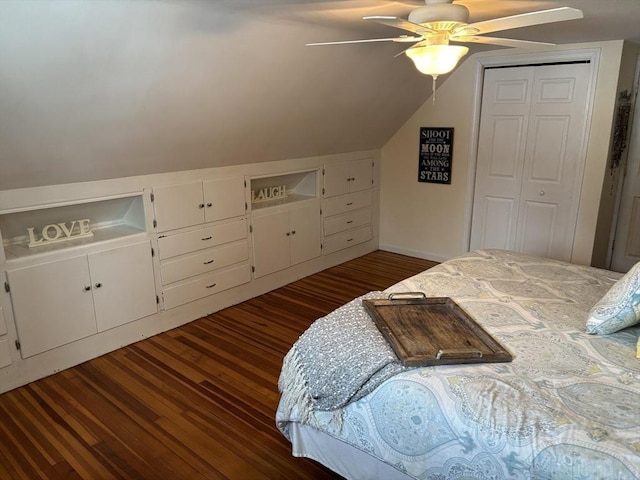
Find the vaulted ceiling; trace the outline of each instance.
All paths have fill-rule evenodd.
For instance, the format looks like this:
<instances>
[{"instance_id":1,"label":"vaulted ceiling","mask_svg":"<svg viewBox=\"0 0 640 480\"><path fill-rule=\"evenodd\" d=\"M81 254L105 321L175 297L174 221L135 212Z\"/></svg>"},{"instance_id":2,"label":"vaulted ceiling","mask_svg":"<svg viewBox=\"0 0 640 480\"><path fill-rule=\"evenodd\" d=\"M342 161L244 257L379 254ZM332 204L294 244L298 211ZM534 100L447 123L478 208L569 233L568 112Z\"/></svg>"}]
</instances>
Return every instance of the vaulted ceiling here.
<instances>
[{"instance_id":1,"label":"vaulted ceiling","mask_svg":"<svg viewBox=\"0 0 640 480\"><path fill-rule=\"evenodd\" d=\"M0 190L339 153L380 148L430 95L431 80L417 72L406 56L394 57L406 46L390 43L306 48L308 42L397 36L401 30L361 20L363 15L391 15L405 17L421 1L335 0L1 0L0 5ZM640 44L640 0L459 0L471 10L471 22L566 5L584 10L584 19L505 32L507 37L561 43L572 43L626 39ZM489 47L472 46L472 53Z\"/></svg>"}]
</instances>

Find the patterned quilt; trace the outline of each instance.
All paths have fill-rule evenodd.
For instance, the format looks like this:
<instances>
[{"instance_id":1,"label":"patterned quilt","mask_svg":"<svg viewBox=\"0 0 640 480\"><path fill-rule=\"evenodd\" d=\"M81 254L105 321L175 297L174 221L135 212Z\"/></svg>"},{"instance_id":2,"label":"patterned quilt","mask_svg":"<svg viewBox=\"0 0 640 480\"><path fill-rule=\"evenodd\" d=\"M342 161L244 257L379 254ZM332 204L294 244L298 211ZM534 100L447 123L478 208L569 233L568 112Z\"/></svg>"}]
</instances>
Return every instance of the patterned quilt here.
<instances>
[{"instance_id":1,"label":"patterned quilt","mask_svg":"<svg viewBox=\"0 0 640 480\"><path fill-rule=\"evenodd\" d=\"M482 250L455 258L391 287L388 292L422 291L428 296L451 297L515 356L511 363L451 365L410 369L391 377L366 396L336 411L318 411L304 420L280 406L277 413L277 423L286 436L288 422L309 422L316 428L374 456L417 479L640 479L640 361L634 357L640 327L632 327L611 335L588 335L584 329L589 310L608 290L622 274L499 250Z\"/></svg>"}]
</instances>

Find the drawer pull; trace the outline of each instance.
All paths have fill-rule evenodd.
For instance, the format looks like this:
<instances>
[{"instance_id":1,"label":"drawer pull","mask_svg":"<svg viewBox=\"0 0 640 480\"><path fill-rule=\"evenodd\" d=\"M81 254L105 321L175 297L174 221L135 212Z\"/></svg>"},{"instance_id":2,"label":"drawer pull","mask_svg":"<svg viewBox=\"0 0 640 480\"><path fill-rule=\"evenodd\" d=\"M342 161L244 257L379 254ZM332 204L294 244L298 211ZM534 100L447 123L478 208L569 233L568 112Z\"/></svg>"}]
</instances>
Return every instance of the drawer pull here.
<instances>
[{"instance_id":1,"label":"drawer pull","mask_svg":"<svg viewBox=\"0 0 640 480\"><path fill-rule=\"evenodd\" d=\"M350 238L345 241L349 242L353 241L353 238Z\"/></svg>"},{"instance_id":2,"label":"drawer pull","mask_svg":"<svg viewBox=\"0 0 640 480\"><path fill-rule=\"evenodd\" d=\"M353 220L350 220L345 223L349 224L353 223Z\"/></svg>"},{"instance_id":3,"label":"drawer pull","mask_svg":"<svg viewBox=\"0 0 640 480\"><path fill-rule=\"evenodd\" d=\"M204 241L211 240L212 238L212 236L207 236L209 237L205 237L200 240Z\"/></svg>"},{"instance_id":4,"label":"drawer pull","mask_svg":"<svg viewBox=\"0 0 640 480\"><path fill-rule=\"evenodd\" d=\"M212 283L214 284L208 285L205 287L208 289L215 287L218 284L216 283Z\"/></svg>"},{"instance_id":5,"label":"drawer pull","mask_svg":"<svg viewBox=\"0 0 640 480\"><path fill-rule=\"evenodd\" d=\"M345 205L349 206L353 205L353 202L350 202Z\"/></svg>"},{"instance_id":6,"label":"drawer pull","mask_svg":"<svg viewBox=\"0 0 640 480\"><path fill-rule=\"evenodd\" d=\"M214 261L213 259L208 261L203 262L203 264L207 265L213 263Z\"/></svg>"}]
</instances>

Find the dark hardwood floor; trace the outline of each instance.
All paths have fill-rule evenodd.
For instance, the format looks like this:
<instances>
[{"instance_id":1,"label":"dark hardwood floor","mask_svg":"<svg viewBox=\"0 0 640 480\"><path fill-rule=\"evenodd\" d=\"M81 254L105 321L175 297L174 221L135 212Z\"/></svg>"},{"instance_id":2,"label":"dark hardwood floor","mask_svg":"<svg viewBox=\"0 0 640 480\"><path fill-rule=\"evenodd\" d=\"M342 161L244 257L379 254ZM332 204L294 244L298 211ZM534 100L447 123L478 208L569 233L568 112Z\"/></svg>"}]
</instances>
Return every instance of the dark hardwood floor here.
<instances>
[{"instance_id":1,"label":"dark hardwood floor","mask_svg":"<svg viewBox=\"0 0 640 480\"><path fill-rule=\"evenodd\" d=\"M6 393L0 396L0 479L233 479L334 479L338 477L311 460L292 458L289 443L275 427L274 416L278 401L277 381L283 357L302 332L315 320L355 297L372 290L381 290L406 277L431 267L435 263L386 252L378 251L295 282L266 294Z\"/></svg>"}]
</instances>

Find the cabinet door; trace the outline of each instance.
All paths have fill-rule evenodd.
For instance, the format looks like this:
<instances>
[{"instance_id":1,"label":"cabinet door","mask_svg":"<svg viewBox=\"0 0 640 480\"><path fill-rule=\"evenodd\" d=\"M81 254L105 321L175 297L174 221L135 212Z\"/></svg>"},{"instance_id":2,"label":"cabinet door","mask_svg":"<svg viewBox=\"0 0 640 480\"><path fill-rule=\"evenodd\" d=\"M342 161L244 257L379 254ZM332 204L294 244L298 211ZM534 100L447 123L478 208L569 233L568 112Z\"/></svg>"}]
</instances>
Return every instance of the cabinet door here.
<instances>
[{"instance_id":1,"label":"cabinet door","mask_svg":"<svg viewBox=\"0 0 640 480\"><path fill-rule=\"evenodd\" d=\"M205 210L205 220L208 222L244 215L246 211L245 204L244 177L233 177L206 181L203 183Z\"/></svg>"},{"instance_id":2,"label":"cabinet door","mask_svg":"<svg viewBox=\"0 0 640 480\"><path fill-rule=\"evenodd\" d=\"M255 278L287 268L290 264L290 217L288 211L282 211L271 214L262 215L254 218L252 222L253 226L253 243L255 274Z\"/></svg>"},{"instance_id":3,"label":"cabinet door","mask_svg":"<svg viewBox=\"0 0 640 480\"><path fill-rule=\"evenodd\" d=\"M320 208L318 203L314 202L312 204L293 208L290 213L290 257L292 265L306 261L321 256L321 221Z\"/></svg>"},{"instance_id":4,"label":"cabinet door","mask_svg":"<svg viewBox=\"0 0 640 480\"><path fill-rule=\"evenodd\" d=\"M324 168L324 197L330 197L347 193L349 192L350 178L351 178L350 167L347 162L341 162L339 163L327 164Z\"/></svg>"},{"instance_id":5,"label":"cabinet door","mask_svg":"<svg viewBox=\"0 0 640 480\"><path fill-rule=\"evenodd\" d=\"M150 242L148 241L91 254L88 257L98 331L103 331L157 312L156 296Z\"/></svg>"},{"instance_id":6,"label":"cabinet door","mask_svg":"<svg viewBox=\"0 0 640 480\"><path fill-rule=\"evenodd\" d=\"M153 188L155 218L157 225L157 231L161 232L203 223L205 218L205 210L203 200L203 190L201 181L190 183Z\"/></svg>"},{"instance_id":7,"label":"cabinet door","mask_svg":"<svg viewBox=\"0 0 640 480\"><path fill-rule=\"evenodd\" d=\"M11 296L21 349L21 356L25 358L91 335L97 332L88 266L87 256L83 255L59 261L8 271L7 275L10 286Z\"/></svg>"},{"instance_id":8,"label":"cabinet door","mask_svg":"<svg viewBox=\"0 0 640 480\"><path fill-rule=\"evenodd\" d=\"M349 191L354 192L372 188L373 181L373 164L371 158L356 160L350 162Z\"/></svg>"}]
</instances>

